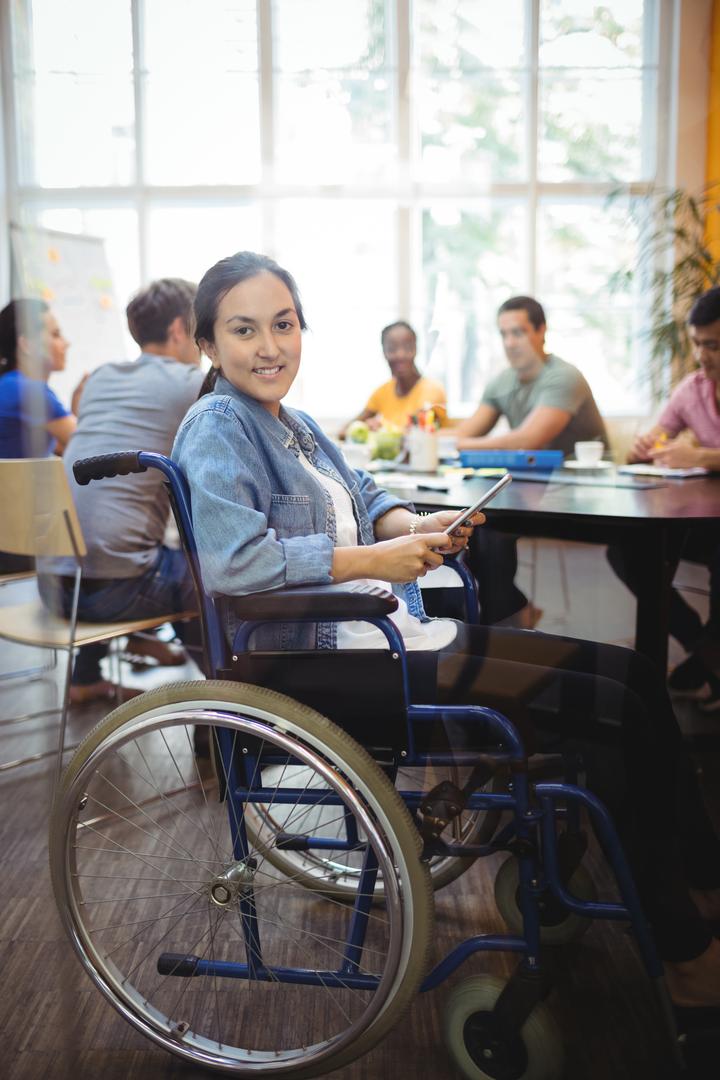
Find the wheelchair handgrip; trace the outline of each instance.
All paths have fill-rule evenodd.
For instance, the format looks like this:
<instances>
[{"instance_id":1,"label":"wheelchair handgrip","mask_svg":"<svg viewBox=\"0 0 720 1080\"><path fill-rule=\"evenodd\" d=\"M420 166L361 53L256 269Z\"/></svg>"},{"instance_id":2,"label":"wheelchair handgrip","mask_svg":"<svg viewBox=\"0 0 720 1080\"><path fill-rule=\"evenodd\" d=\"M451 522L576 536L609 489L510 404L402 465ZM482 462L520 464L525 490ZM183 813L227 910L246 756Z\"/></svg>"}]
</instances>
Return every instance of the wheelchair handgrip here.
<instances>
[{"instance_id":1,"label":"wheelchair handgrip","mask_svg":"<svg viewBox=\"0 0 720 1080\"><path fill-rule=\"evenodd\" d=\"M73 473L78 484L84 486L95 480L133 473L147 472L147 467L139 462L140 451L126 451L80 459L73 463Z\"/></svg>"},{"instance_id":2,"label":"wheelchair handgrip","mask_svg":"<svg viewBox=\"0 0 720 1080\"><path fill-rule=\"evenodd\" d=\"M300 586L230 598L232 612L241 620L266 621L292 621L296 619L310 618L320 620L349 617L361 620L368 617L380 618L397 610L398 600L392 593L373 586L360 588L341 585Z\"/></svg>"}]
</instances>

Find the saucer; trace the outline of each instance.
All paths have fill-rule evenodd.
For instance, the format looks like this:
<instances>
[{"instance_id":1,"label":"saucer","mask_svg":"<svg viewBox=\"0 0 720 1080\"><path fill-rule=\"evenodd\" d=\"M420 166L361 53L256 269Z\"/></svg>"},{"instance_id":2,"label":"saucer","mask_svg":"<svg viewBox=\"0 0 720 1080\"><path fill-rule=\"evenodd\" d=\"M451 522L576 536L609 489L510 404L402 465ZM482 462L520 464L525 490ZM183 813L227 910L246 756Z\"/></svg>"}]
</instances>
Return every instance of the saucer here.
<instances>
[{"instance_id":1,"label":"saucer","mask_svg":"<svg viewBox=\"0 0 720 1080\"><path fill-rule=\"evenodd\" d=\"M590 464L583 463L576 460L566 460L563 464L563 468L591 470L598 470L612 468L614 464L613 461L603 460Z\"/></svg>"}]
</instances>

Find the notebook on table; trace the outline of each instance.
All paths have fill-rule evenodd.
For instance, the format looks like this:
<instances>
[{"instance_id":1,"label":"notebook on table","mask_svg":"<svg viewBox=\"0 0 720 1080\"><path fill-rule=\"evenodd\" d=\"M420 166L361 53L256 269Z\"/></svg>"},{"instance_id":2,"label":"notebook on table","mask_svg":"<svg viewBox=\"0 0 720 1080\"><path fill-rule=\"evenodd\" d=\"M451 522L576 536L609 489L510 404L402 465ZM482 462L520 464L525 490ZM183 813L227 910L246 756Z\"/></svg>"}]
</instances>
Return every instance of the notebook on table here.
<instances>
[{"instance_id":1,"label":"notebook on table","mask_svg":"<svg viewBox=\"0 0 720 1080\"><path fill-rule=\"evenodd\" d=\"M676 468L648 463L638 463L619 466L617 472L627 474L645 476L652 476L666 478L683 478L703 476L708 475L709 470L702 467Z\"/></svg>"}]
</instances>

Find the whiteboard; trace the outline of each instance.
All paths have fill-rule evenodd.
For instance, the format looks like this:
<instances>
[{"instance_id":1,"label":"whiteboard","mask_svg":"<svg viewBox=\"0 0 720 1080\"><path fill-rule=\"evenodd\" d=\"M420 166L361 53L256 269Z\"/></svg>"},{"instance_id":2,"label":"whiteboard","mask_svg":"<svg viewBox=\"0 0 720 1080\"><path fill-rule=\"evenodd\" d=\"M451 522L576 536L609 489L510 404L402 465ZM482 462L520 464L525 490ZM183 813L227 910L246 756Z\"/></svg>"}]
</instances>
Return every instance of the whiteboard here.
<instances>
[{"instance_id":1,"label":"whiteboard","mask_svg":"<svg viewBox=\"0 0 720 1080\"><path fill-rule=\"evenodd\" d=\"M65 372L51 375L50 384L64 403L68 405L73 390L84 374L109 361L127 359L124 332L124 316L120 312L106 255L103 239L41 228L27 228L11 225L10 230L17 284L16 296L40 297L49 304L57 318L63 335L69 342Z\"/></svg>"}]
</instances>

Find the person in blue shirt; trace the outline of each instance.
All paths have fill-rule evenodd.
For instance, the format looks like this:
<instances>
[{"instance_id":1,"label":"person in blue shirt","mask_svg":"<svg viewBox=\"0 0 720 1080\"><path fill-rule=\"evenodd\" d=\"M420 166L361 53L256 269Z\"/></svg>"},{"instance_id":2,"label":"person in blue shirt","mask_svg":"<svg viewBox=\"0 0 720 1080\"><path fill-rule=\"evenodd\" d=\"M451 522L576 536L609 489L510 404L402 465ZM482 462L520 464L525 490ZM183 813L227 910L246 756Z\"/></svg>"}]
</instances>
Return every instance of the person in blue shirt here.
<instances>
[{"instance_id":1,"label":"person in blue shirt","mask_svg":"<svg viewBox=\"0 0 720 1080\"><path fill-rule=\"evenodd\" d=\"M313 418L282 403L298 374L305 319L294 278L269 257L241 251L213 266L200 281L195 306L195 339L214 365L203 394L181 421L172 456L186 476L191 492L192 518L205 588L220 598L287 586L366 581L381 582L398 593L399 610L392 616L408 650L411 688L428 679L440 704L478 704L500 709L526 732L549 731L558 746L582 747L588 784L606 803L616 818L666 970L672 999L679 1006L720 1006L720 946L706 920L720 918L720 843L705 810L662 679L644 656L614 646L492 626L477 626L426 617L416 580L467 543L482 514L450 537L443 532L455 514L445 510L420 518L409 505L378 486L367 472L352 469ZM306 623L264 626L254 634L254 648L388 648L370 625L349 623ZM232 640L232 610L221 598L226 627ZM347 326L353 325L353 298L348 296Z\"/></svg>"},{"instance_id":2,"label":"person in blue shirt","mask_svg":"<svg viewBox=\"0 0 720 1080\"><path fill-rule=\"evenodd\" d=\"M12 300L0 312L0 458L45 457L53 452L62 453L76 426L76 419L65 407L46 383L51 373L64 370L68 343L62 334L56 318L46 303L38 298ZM0 573L10 573L33 569L33 559L0 551Z\"/></svg>"},{"instance_id":3,"label":"person in blue shirt","mask_svg":"<svg viewBox=\"0 0 720 1080\"><path fill-rule=\"evenodd\" d=\"M75 429L76 419L47 385L50 374L64 369L68 343L62 334L55 316L45 301L32 298L13 300L0 311L0 458L43 457L53 452L61 453Z\"/></svg>"}]
</instances>

